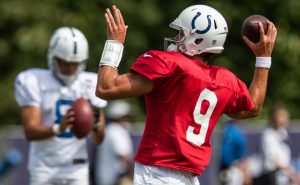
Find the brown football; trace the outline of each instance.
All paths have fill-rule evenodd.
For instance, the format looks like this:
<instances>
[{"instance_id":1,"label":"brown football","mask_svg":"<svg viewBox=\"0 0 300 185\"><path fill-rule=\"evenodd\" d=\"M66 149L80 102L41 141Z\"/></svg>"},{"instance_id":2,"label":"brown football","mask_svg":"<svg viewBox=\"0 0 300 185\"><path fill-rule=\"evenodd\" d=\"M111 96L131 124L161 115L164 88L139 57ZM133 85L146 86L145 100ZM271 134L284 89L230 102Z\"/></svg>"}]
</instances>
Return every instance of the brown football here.
<instances>
[{"instance_id":1,"label":"brown football","mask_svg":"<svg viewBox=\"0 0 300 185\"><path fill-rule=\"evenodd\" d=\"M72 111L73 109L74 113L75 120L74 120L72 129L74 133L74 135L78 138L82 138L88 135L92 128L95 120L93 110L91 105L89 101L83 98L79 98L74 102L72 106Z\"/></svg>"},{"instance_id":2,"label":"brown football","mask_svg":"<svg viewBox=\"0 0 300 185\"><path fill-rule=\"evenodd\" d=\"M252 15L248 17L247 17L244 21L242 25L241 30L242 35L246 36L249 40L255 43L257 43L260 39L259 26L259 22L261 22L263 26L264 30L265 35L266 34L268 29L268 25L267 22L269 19L261 15Z\"/></svg>"}]
</instances>

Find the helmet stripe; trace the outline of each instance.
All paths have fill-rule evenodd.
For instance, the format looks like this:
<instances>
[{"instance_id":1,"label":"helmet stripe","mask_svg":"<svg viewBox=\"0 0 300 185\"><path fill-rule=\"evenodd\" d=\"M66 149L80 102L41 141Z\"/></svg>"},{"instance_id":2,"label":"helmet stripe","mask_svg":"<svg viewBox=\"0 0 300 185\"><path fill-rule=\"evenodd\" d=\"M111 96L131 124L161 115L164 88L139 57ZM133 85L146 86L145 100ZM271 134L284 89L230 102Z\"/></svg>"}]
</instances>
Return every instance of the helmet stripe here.
<instances>
[{"instance_id":1,"label":"helmet stripe","mask_svg":"<svg viewBox=\"0 0 300 185\"><path fill-rule=\"evenodd\" d=\"M73 37L72 41L73 39L73 53L76 54L77 54L77 40L74 38L76 37L75 33L71 27L70 29Z\"/></svg>"}]
</instances>

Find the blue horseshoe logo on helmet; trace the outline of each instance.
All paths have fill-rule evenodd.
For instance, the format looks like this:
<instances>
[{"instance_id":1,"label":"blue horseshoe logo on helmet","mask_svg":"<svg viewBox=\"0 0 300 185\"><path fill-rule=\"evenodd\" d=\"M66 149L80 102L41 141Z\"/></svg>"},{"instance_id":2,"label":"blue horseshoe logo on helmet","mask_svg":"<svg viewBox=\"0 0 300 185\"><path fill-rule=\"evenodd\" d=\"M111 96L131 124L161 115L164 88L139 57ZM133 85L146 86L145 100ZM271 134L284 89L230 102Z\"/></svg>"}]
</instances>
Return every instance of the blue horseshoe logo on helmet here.
<instances>
[{"instance_id":1,"label":"blue horseshoe logo on helmet","mask_svg":"<svg viewBox=\"0 0 300 185\"><path fill-rule=\"evenodd\" d=\"M209 31L211 27L211 16L209 15L207 15L208 24L207 28L203 29L205 30L199 30L197 28L195 32L199 34L203 34ZM200 17L201 15L200 11L199 13L198 11L196 15L192 20L192 24L191 22L192 29L195 29L196 28L195 23L196 19Z\"/></svg>"}]
</instances>

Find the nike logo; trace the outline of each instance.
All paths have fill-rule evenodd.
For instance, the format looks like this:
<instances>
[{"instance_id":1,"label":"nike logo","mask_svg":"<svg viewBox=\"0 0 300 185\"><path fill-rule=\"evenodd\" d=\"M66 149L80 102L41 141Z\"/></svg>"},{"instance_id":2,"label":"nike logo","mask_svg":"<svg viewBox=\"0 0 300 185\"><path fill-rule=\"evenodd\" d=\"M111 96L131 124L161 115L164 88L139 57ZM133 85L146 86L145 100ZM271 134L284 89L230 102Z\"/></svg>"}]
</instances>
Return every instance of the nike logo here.
<instances>
[{"instance_id":1,"label":"nike logo","mask_svg":"<svg viewBox=\"0 0 300 185\"><path fill-rule=\"evenodd\" d=\"M153 57L153 56L146 53L145 52L144 57Z\"/></svg>"}]
</instances>

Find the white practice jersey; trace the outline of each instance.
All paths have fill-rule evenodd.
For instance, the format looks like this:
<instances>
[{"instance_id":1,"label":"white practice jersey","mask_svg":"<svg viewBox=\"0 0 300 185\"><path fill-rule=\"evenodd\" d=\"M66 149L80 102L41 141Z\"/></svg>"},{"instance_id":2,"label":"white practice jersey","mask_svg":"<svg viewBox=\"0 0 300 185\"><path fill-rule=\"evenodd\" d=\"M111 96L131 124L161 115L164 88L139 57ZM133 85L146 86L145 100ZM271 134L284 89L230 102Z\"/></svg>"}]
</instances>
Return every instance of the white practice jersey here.
<instances>
[{"instance_id":1,"label":"white practice jersey","mask_svg":"<svg viewBox=\"0 0 300 185\"><path fill-rule=\"evenodd\" d=\"M102 108L106 106L107 102L96 97L95 92L97 77L96 73L86 72L81 72L76 80L69 86L63 86L56 78L51 70L41 69L28 69L18 75L15 81L15 95L17 102L20 107L27 106L35 106L40 108L42 113L42 124L46 126L50 126L55 123L59 123L63 116L75 100L81 97L88 99L94 107ZM88 173L88 161L86 143L86 139L77 139L72 132L69 130L60 135L52 137L48 139L37 141L30 141L30 147L29 162L28 167L31 173L35 173L48 175L52 175L57 178L78 178L85 177Z\"/></svg>"},{"instance_id":2,"label":"white practice jersey","mask_svg":"<svg viewBox=\"0 0 300 185\"><path fill-rule=\"evenodd\" d=\"M276 130L272 128L266 128L262 133L261 144L263 159L263 169L266 171L271 171L276 170L277 163L278 164L281 166L287 167L290 166L291 158L291 150L289 144L287 143L286 142L288 138L288 134L287 130L283 128L278 130Z\"/></svg>"}]
</instances>

